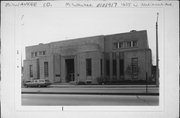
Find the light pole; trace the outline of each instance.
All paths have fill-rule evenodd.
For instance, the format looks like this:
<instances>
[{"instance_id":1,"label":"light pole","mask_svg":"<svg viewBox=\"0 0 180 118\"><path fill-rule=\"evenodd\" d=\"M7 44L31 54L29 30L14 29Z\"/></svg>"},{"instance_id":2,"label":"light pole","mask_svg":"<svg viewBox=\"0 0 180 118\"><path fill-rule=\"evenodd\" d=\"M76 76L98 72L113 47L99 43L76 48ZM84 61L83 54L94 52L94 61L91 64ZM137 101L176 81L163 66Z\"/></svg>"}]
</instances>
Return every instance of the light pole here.
<instances>
[{"instance_id":1,"label":"light pole","mask_svg":"<svg viewBox=\"0 0 180 118\"><path fill-rule=\"evenodd\" d=\"M156 26L156 85L159 86L159 60L158 47L158 19L159 13L157 13L157 17Z\"/></svg>"}]
</instances>

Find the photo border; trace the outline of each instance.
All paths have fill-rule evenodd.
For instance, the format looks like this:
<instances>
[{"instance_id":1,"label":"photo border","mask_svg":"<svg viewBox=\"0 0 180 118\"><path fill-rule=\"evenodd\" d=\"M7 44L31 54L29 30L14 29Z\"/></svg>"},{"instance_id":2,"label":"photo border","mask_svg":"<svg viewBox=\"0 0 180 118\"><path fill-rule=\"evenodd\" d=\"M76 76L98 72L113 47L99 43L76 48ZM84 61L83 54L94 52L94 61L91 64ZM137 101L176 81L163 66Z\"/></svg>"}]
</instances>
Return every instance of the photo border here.
<instances>
[{"instance_id":1,"label":"photo border","mask_svg":"<svg viewBox=\"0 0 180 118\"><path fill-rule=\"evenodd\" d=\"M163 39L165 39L161 45L164 45L162 46L163 54L159 57L163 57L160 61L161 68L160 69L160 83L159 94L160 92L159 99L159 106L117 106L106 106L106 109L105 106L63 106L48 106L48 109L47 106L23 106L21 105L21 101L18 100L21 99L21 94L20 96L18 95L22 93L19 91L19 87L21 90L21 80L15 78L21 78L21 68L18 67L21 67L21 54L17 53L20 52L21 52L20 43L19 41L15 39L15 27L17 26L13 26L14 28L14 41L12 42L15 42L14 49L15 49L13 53L15 54L14 57L14 63L15 61L14 68L15 72L14 77L14 81L13 79L14 85L14 106L15 112L24 112L28 111L32 112L45 111L53 112L66 111L95 111L99 112L104 111L117 112L126 112L124 113L131 112L159 112L163 113L165 110L166 101L165 98L165 94L167 94L165 91L165 86L168 84L161 78L168 78L164 76L167 75L164 73L166 69L165 66L166 61L164 61L167 55L164 53L167 43L168 43L165 34L166 31L164 30L166 29L164 19L163 22ZM165 8L160 8L163 9L163 17L165 20ZM5 84L4 80L2 80L2 84ZM137 109L137 107L141 107L141 110ZM16 25L16 23L18 21L14 21ZM14 15L14 20L16 19ZM45 1L40 1L43 2ZM18 8L13 8L16 9ZM3 103L3 98L2 101ZM63 108L64 110L61 109ZM17 88L18 86L18 90Z\"/></svg>"}]
</instances>

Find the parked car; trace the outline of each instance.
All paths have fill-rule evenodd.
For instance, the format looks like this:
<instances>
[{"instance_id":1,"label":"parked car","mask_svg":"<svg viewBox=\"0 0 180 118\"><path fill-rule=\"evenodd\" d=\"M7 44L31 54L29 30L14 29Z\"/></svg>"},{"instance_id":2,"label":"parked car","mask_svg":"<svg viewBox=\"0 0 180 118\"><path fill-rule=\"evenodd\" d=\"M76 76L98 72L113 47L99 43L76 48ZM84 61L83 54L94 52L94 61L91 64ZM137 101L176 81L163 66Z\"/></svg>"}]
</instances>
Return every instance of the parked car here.
<instances>
[{"instance_id":1,"label":"parked car","mask_svg":"<svg viewBox=\"0 0 180 118\"><path fill-rule=\"evenodd\" d=\"M50 85L51 84L49 80L42 79L39 79L35 80L31 80L24 83L24 86L27 87L46 87Z\"/></svg>"}]
</instances>

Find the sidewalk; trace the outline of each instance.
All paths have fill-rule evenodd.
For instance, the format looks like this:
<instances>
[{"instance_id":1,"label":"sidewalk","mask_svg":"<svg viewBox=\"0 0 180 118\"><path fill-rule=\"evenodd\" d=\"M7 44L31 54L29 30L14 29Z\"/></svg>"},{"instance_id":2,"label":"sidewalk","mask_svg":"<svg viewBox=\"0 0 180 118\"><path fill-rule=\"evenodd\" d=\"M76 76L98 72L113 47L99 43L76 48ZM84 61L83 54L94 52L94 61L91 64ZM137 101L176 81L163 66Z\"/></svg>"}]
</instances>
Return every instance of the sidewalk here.
<instances>
[{"instance_id":1,"label":"sidewalk","mask_svg":"<svg viewBox=\"0 0 180 118\"><path fill-rule=\"evenodd\" d=\"M144 88L147 86L145 85L73 85L69 84L65 85L57 84L53 84L48 87L53 88L127 88L129 87L134 88L138 88L136 87L140 88ZM159 88L155 85L147 85L148 88Z\"/></svg>"},{"instance_id":2,"label":"sidewalk","mask_svg":"<svg viewBox=\"0 0 180 118\"><path fill-rule=\"evenodd\" d=\"M22 94L80 94L93 95L91 94L96 95L159 95L159 91L158 88L151 88L147 89L148 91L147 90L146 92L146 88L78 88L72 87L71 89L68 85L69 88L61 88L63 87L57 88L22 88Z\"/></svg>"}]
</instances>

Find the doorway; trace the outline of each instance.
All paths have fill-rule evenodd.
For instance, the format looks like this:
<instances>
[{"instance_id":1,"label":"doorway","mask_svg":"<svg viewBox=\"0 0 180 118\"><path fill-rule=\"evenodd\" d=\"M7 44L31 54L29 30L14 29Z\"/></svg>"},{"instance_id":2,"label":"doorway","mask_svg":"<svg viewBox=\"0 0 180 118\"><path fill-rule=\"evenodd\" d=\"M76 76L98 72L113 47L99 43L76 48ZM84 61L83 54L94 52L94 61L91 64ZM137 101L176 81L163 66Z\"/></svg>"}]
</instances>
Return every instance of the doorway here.
<instances>
[{"instance_id":1,"label":"doorway","mask_svg":"<svg viewBox=\"0 0 180 118\"><path fill-rule=\"evenodd\" d=\"M74 81L75 80L74 73L74 59L65 59L66 69L66 82Z\"/></svg>"}]
</instances>

